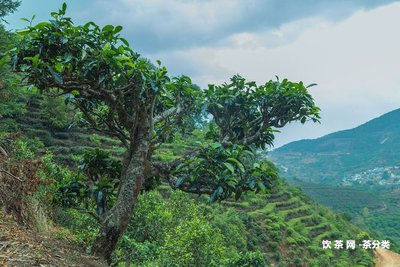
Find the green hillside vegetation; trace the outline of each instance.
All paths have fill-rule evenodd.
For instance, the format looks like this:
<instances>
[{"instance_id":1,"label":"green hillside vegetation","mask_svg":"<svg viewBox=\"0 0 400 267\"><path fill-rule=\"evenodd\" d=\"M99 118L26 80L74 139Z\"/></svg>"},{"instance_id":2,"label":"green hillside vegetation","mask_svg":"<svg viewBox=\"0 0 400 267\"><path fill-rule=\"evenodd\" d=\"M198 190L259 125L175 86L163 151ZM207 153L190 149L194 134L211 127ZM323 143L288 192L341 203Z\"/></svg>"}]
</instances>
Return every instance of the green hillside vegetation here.
<instances>
[{"instance_id":1,"label":"green hillside vegetation","mask_svg":"<svg viewBox=\"0 0 400 267\"><path fill-rule=\"evenodd\" d=\"M238 202L231 200L209 206L207 197L196 197L172 190L168 186L161 185L155 190L143 192L139 198L137 209L127 230L117 248L113 261L123 267L129 263L135 266L264 266L269 263L278 266L297 266L301 265L320 266L331 264L338 266L373 266L373 255L371 250L364 250L358 247L355 251L339 250L322 250L321 240L356 239L359 244L365 239L372 239L372 235L351 224L345 216L333 212L317 204L302 193L300 189L289 186L278 178L267 195L246 195ZM80 246L89 247L97 234L98 226L91 216L85 215L74 209L68 209L49 203L47 199L49 193L57 195L54 186L42 186L32 197L48 205L43 209L52 210L51 221L64 228L57 233L58 238L67 240ZM21 146L23 141L16 141L19 147L15 152L17 157L26 157L32 154L27 146ZM57 165L45 159L46 168L58 169ZM43 225L52 223L41 218L41 230L46 229Z\"/></svg>"},{"instance_id":2,"label":"green hillside vegetation","mask_svg":"<svg viewBox=\"0 0 400 267\"><path fill-rule=\"evenodd\" d=\"M341 186L344 176L358 173L380 167L399 166L400 160L400 127L398 122L400 118L400 108L381 116L355 128L330 134L314 140L303 140L288 144L270 153L269 158L282 167L282 175L292 183L298 185L310 196L322 203L338 211L345 212L352 216L354 223L386 236L395 241L399 242L400 228L400 216L397 199L399 184L382 184L369 182L361 185L356 183L349 186ZM385 180L384 174L378 173L369 175L377 181Z\"/></svg>"},{"instance_id":3,"label":"green hillside vegetation","mask_svg":"<svg viewBox=\"0 0 400 267\"><path fill-rule=\"evenodd\" d=\"M211 85L203 91L186 76L170 77L161 63L153 64L131 50L127 41L119 36L122 26L108 25L102 28L92 22L76 27L66 15L66 4L51 14L53 19L19 31L19 37L0 28L1 52L12 51L0 57L0 208L20 225L45 234L55 227L55 238L72 243L114 266L354 266L374 266L374 250L364 250L358 246L363 240L388 239L383 235L369 232L351 223L347 215L333 212L306 196L299 187L290 186L279 177L277 167L258 153L273 143L274 128L281 128L291 121L319 121L319 110L303 83L285 80L269 81L261 86L235 75L228 84ZM356 240L356 250L322 249L322 240ZM392 193L393 205L398 204L398 194ZM398 251L398 246L393 242L390 249ZM21 80L28 81L28 85L22 84ZM2 263L9 264L6 257Z\"/></svg>"},{"instance_id":4,"label":"green hillside vegetation","mask_svg":"<svg viewBox=\"0 0 400 267\"><path fill-rule=\"evenodd\" d=\"M363 210L363 213L355 218L354 221L358 226L364 227L380 234L386 236L390 239L399 243L400 241L400 195L397 189L396 191L384 194L380 197L384 200L384 207L380 209L370 211L368 208Z\"/></svg>"},{"instance_id":5,"label":"green hillside vegetation","mask_svg":"<svg viewBox=\"0 0 400 267\"><path fill-rule=\"evenodd\" d=\"M229 82L219 85L211 84L202 90L187 75L171 76L160 61L152 62L133 50L126 39L121 36L122 26L107 25L102 27L91 21L83 25L75 25L71 18L66 16L67 6L64 2L58 12L51 12L51 20L33 25L32 20L24 19L30 24L24 29L17 31L19 37L14 48L2 55L1 60L10 64L14 72L20 74L30 87L36 87L41 95L64 96L64 102L74 109L71 113L78 122L107 136L118 139L125 149L122 158L101 149L101 141L94 150L85 152L76 170L72 172L58 168L49 168L48 179L59 176L55 186L60 188L57 200L67 206L83 209L94 218L99 225L99 229L91 249L94 254L110 262L134 212L139 194L157 179L162 179L173 188L186 192L209 195L211 203L234 197L238 199L247 192L263 193L277 175L269 161L258 159L257 151L273 144L274 128L281 128L293 121L304 123L308 121L319 122L319 110L308 91L311 85L278 78L259 84L235 74ZM205 130L203 141L188 149L176 159L170 162L159 160L158 155L160 149L170 142L176 132L180 132L186 137L194 135L197 129ZM62 107L61 103L52 103L45 110L51 119ZM52 120L52 125L62 125L63 120ZM71 152L65 147L61 153ZM207 125L203 122L207 118Z\"/></svg>"},{"instance_id":6,"label":"green hillside vegetation","mask_svg":"<svg viewBox=\"0 0 400 267\"><path fill-rule=\"evenodd\" d=\"M387 237L389 239L398 243L400 242L400 224L399 220L400 216L400 199L398 190L388 193L385 188L382 192L375 192L362 187L349 187L325 185L304 182L296 180L292 182L301 187L306 194L320 203L337 211L343 212L350 218L352 218L352 222L371 231Z\"/></svg>"},{"instance_id":7,"label":"green hillside vegetation","mask_svg":"<svg viewBox=\"0 0 400 267\"><path fill-rule=\"evenodd\" d=\"M364 208L367 208L371 211L384 210L385 204L380 195L375 195L370 192L360 188L350 187L323 185L313 183L309 183L296 180L293 184L300 186L306 194L319 202L335 210L338 210L349 214L356 215L362 214Z\"/></svg>"},{"instance_id":8,"label":"green hillside vegetation","mask_svg":"<svg viewBox=\"0 0 400 267\"><path fill-rule=\"evenodd\" d=\"M359 243L368 234L348 221L347 217L333 212L317 204L298 189L290 186L278 178L268 195L246 195L239 201L225 201L220 204L209 205L207 198L190 196L180 192L172 190L161 184L155 191L145 192L140 196L137 211L132 219L131 225L122 239L117 249L114 260L122 265L129 261L135 266L191 265L200 261L202 266L207 266L211 262L203 263L204 259L212 260L220 266L243 266L240 262L249 266L263 266L264 262L278 266L296 266L307 263L311 266L319 266L334 262L338 266L358 265L363 266L372 266L373 256L371 252L358 248L354 252L343 250L322 250L321 240L350 239L358 239ZM23 142L40 154L53 153L53 163L47 163L54 168L58 164L76 165L85 149L92 148L98 144L96 139L108 139L102 136L94 137L81 127L53 127L46 115L38 115L31 107L36 105L36 110L43 110L42 106L46 103L45 98L40 99L36 93L33 92L19 100L30 114L32 124L34 129L25 123L23 114L6 118L1 121L3 136L10 130L10 126L23 132L17 143ZM96 235L98 227L92 218L73 209L67 209L49 204L53 211L52 220L65 229L58 234L59 238L68 240L84 247L89 247ZM186 138L176 133L173 143L166 144L159 150L157 157L168 162L180 156L185 149L204 138L202 132L198 131L194 136ZM69 154L62 149L67 142L68 148L81 147L82 151L74 151ZM105 151L109 151L109 143L117 142L111 139L108 143L102 142ZM57 113L62 116L70 110L66 107ZM192 234L197 231L202 242ZM196 255L192 253L200 250L202 254ZM79 138L72 138L78 133ZM58 140L57 136L65 136ZM54 189L41 189L46 191ZM57 135L52 134L56 130Z\"/></svg>"},{"instance_id":9,"label":"green hillside vegetation","mask_svg":"<svg viewBox=\"0 0 400 267\"><path fill-rule=\"evenodd\" d=\"M350 175L377 167L396 166L400 165L400 159L399 155L400 147L400 108L372 120L353 129L336 132L317 139L309 140L300 140L283 146L271 152L269 156L274 162L285 167L285 177L289 179L297 178L303 181L327 184L340 184L345 175Z\"/></svg>"},{"instance_id":10,"label":"green hillside vegetation","mask_svg":"<svg viewBox=\"0 0 400 267\"><path fill-rule=\"evenodd\" d=\"M0 127L5 130L11 132L19 132L23 133L28 143L38 141L44 145L38 147L39 152L49 151L53 153L57 162L61 162L67 164L71 164L74 160L74 155L83 154L86 150L95 148L97 146L101 145L102 149L110 153L116 157L121 157L125 150L121 146L120 141L97 133L88 129L76 127L76 119L74 122L73 110L66 106L63 98L54 98L41 96L36 89L32 88L23 95L17 99L17 103L23 104L23 110L19 113L14 113L4 117L0 122Z\"/></svg>"}]
</instances>

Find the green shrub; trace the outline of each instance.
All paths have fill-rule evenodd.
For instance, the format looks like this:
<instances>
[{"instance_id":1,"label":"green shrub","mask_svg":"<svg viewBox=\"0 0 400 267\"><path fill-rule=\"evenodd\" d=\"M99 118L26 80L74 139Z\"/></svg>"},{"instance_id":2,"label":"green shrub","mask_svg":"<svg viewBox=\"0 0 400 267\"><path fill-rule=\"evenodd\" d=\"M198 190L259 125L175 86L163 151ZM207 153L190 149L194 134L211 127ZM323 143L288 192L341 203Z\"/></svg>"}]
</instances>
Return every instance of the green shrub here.
<instances>
[{"instance_id":1,"label":"green shrub","mask_svg":"<svg viewBox=\"0 0 400 267\"><path fill-rule=\"evenodd\" d=\"M9 132L13 133L16 132L20 131L20 127L16 121L15 120L15 119L10 118L2 119L0 116L0 131Z\"/></svg>"},{"instance_id":2,"label":"green shrub","mask_svg":"<svg viewBox=\"0 0 400 267\"><path fill-rule=\"evenodd\" d=\"M70 117L69 110L65 102L63 97L44 97L41 103L41 115L49 120L49 126L53 128L60 129L62 129L66 127L70 121Z\"/></svg>"},{"instance_id":3,"label":"green shrub","mask_svg":"<svg viewBox=\"0 0 400 267\"><path fill-rule=\"evenodd\" d=\"M237 259L230 260L227 265L227 266L232 267L263 267L267 266L267 262L265 254L259 251L254 251L256 252L251 252L241 253Z\"/></svg>"},{"instance_id":4,"label":"green shrub","mask_svg":"<svg viewBox=\"0 0 400 267\"><path fill-rule=\"evenodd\" d=\"M223 245L223 238L219 230L215 228L202 218L196 217L189 221L186 221L176 227L171 233L167 233L165 240L165 244L162 249L161 253L162 257L163 265L168 266L220 266L225 253Z\"/></svg>"}]
</instances>

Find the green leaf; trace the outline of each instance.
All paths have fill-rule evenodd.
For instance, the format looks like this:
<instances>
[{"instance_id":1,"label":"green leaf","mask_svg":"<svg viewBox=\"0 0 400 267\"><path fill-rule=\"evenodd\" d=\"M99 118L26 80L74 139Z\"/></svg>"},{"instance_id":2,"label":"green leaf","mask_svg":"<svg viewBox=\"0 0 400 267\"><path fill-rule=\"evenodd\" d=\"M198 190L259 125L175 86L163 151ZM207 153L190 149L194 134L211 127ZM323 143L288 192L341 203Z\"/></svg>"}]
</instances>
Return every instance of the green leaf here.
<instances>
[{"instance_id":1,"label":"green leaf","mask_svg":"<svg viewBox=\"0 0 400 267\"><path fill-rule=\"evenodd\" d=\"M64 63L67 63L71 61L73 57L72 53L68 52L67 54L66 52L64 59Z\"/></svg>"},{"instance_id":2,"label":"green leaf","mask_svg":"<svg viewBox=\"0 0 400 267\"><path fill-rule=\"evenodd\" d=\"M183 184L183 183L185 179L184 177L181 177L177 179L176 182L176 187L178 187Z\"/></svg>"},{"instance_id":3,"label":"green leaf","mask_svg":"<svg viewBox=\"0 0 400 267\"><path fill-rule=\"evenodd\" d=\"M52 67L48 66L48 69L55 81L60 84L63 84L63 80L61 76L61 75L54 71L54 69Z\"/></svg>"},{"instance_id":4,"label":"green leaf","mask_svg":"<svg viewBox=\"0 0 400 267\"><path fill-rule=\"evenodd\" d=\"M33 67L37 67L39 60L39 54L36 54L32 59L32 63Z\"/></svg>"},{"instance_id":5,"label":"green leaf","mask_svg":"<svg viewBox=\"0 0 400 267\"><path fill-rule=\"evenodd\" d=\"M257 183L259 187L261 190L265 190L266 188L264 184L265 183L263 183L260 181L257 182Z\"/></svg>"},{"instance_id":6,"label":"green leaf","mask_svg":"<svg viewBox=\"0 0 400 267\"><path fill-rule=\"evenodd\" d=\"M32 29L27 28L25 29L17 30L16 33L21 36L24 36L28 34L31 30Z\"/></svg>"},{"instance_id":7,"label":"green leaf","mask_svg":"<svg viewBox=\"0 0 400 267\"><path fill-rule=\"evenodd\" d=\"M227 181L227 183L230 187L235 188L237 184L237 181L233 179L231 179Z\"/></svg>"},{"instance_id":8,"label":"green leaf","mask_svg":"<svg viewBox=\"0 0 400 267\"><path fill-rule=\"evenodd\" d=\"M123 38L118 39L126 46L129 46L129 42L125 39Z\"/></svg>"},{"instance_id":9,"label":"green leaf","mask_svg":"<svg viewBox=\"0 0 400 267\"><path fill-rule=\"evenodd\" d=\"M108 42L104 45L103 50L104 51L112 49L111 48L111 44Z\"/></svg>"},{"instance_id":10,"label":"green leaf","mask_svg":"<svg viewBox=\"0 0 400 267\"><path fill-rule=\"evenodd\" d=\"M67 7L66 3L64 2L62 6L60 14L63 15L65 14Z\"/></svg>"},{"instance_id":11,"label":"green leaf","mask_svg":"<svg viewBox=\"0 0 400 267\"><path fill-rule=\"evenodd\" d=\"M229 171L231 171L232 174L234 174L234 166L233 168L232 164L225 162L224 164Z\"/></svg>"},{"instance_id":12,"label":"green leaf","mask_svg":"<svg viewBox=\"0 0 400 267\"><path fill-rule=\"evenodd\" d=\"M51 26L52 25L48 22L42 22L38 23L38 24L34 26L34 28L39 29L43 29L43 28Z\"/></svg>"},{"instance_id":13,"label":"green leaf","mask_svg":"<svg viewBox=\"0 0 400 267\"><path fill-rule=\"evenodd\" d=\"M114 30L114 26L112 25L107 25L103 27L102 30L104 32L112 32Z\"/></svg>"},{"instance_id":14,"label":"green leaf","mask_svg":"<svg viewBox=\"0 0 400 267\"><path fill-rule=\"evenodd\" d=\"M242 173L246 172L245 171L245 169L242 163L236 159L232 158L228 158L227 161L230 161L235 163L235 165L236 163Z\"/></svg>"},{"instance_id":15,"label":"green leaf","mask_svg":"<svg viewBox=\"0 0 400 267\"><path fill-rule=\"evenodd\" d=\"M315 83L311 84L306 87L307 89L314 86L318 86L316 85L318 84Z\"/></svg>"},{"instance_id":16,"label":"green leaf","mask_svg":"<svg viewBox=\"0 0 400 267\"><path fill-rule=\"evenodd\" d=\"M116 26L114 30L114 34L119 33L121 30L122 32L123 27L119 25L117 26Z\"/></svg>"},{"instance_id":17,"label":"green leaf","mask_svg":"<svg viewBox=\"0 0 400 267\"><path fill-rule=\"evenodd\" d=\"M87 54L86 50L83 49L82 52L81 60L85 59Z\"/></svg>"},{"instance_id":18,"label":"green leaf","mask_svg":"<svg viewBox=\"0 0 400 267\"><path fill-rule=\"evenodd\" d=\"M243 150L243 153L247 155L248 156L253 157L254 155L254 153L249 150Z\"/></svg>"},{"instance_id":19,"label":"green leaf","mask_svg":"<svg viewBox=\"0 0 400 267\"><path fill-rule=\"evenodd\" d=\"M64 65L60 63L57 62L54 67L56 72L58 73L62 73L64 69Z\"/></svg>"},{"instance_id":20,"label":"green leaf","mask_svg":"<svg viewBox=\"0 0 400 267\"><path fill-rule=\"evenodd\" d=\"M82 27L87 30L87 28L88 30L90 26L97 27L97 25L92 21L88 22Z\"/></svg>"}]
</instances>

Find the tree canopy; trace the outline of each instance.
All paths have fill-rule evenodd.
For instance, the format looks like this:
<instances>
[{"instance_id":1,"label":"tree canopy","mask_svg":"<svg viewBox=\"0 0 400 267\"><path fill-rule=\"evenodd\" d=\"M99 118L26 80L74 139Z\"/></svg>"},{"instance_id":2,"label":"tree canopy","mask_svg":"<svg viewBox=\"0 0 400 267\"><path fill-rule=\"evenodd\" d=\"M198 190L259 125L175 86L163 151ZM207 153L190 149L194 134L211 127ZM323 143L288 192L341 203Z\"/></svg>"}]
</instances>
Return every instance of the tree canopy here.
<instances>
[{"instance_id":1,"label":"tree canopy","mask_svg":"<svg viewBox=\"0 0 400 267\"><path fill-rule=\"evenodd\" d=\"M121 175L118 179L118 191L114 205L100 215L101 230L94 246L94 252L108 259L129 221L138 195L144 183L153 176L163 177L172 187L188 192L211 195L211 201L224 199L234 194L238 199L245 190L261 191L270 185L276 173L269 162L257 161L256 151L272 145L275 131L294 121L304 123L309 120L317 122L319 118L319 111L303 82L271 80L261 85L247 81L239 75L232 76L230 82L220 85L210 85L203 91L186 76L171 77L158 60L155 65L131 49L128 42L119 35L123 27L108 25L101 27L92 22L77 26L73 24L71 18L65 16L66 8L65 3L60 10L51 14L52 19L17 31L22 38L16 49L12 51L11 64L14 70L23 73L27 84L34 85L45 94L65 95L66 101L76 107L90 128L119 139L127 151L122 163ZM154 154L173 132L179 130L189 135L203 115L209 121L206 142L187 151L180 159L168 163L154 161Z\"/></svg>"},{"instance_id":2,"label":"tree canopy","mask_svg":"<svg viewBox=\"0 0 400 267\"><path fill-rule=\"evenodd\" d=\"M13 13L19 6L21 2L20 1L6 0L0 0L0 19L1 19L10 13Z\"/></svg>"}]
</instances>

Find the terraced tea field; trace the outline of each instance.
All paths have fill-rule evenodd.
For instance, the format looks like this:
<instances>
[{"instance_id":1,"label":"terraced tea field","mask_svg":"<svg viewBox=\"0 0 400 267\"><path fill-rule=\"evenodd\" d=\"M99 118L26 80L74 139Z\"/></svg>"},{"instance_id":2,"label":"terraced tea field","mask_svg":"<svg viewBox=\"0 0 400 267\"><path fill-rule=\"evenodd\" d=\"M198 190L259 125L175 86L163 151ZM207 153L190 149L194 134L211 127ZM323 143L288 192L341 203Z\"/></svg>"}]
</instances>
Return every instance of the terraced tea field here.
<instances>
[{"instance_id":1,"label":"terraced tea field","mask_svg":"<svg viewBox=\"0 0 400 267\"><path fill-rule=\"evenodd\" d=\"M240 203L224 202L226 206L235 207L238 211L246 212L251 222L248 227L258 228L261 246L271 259L274 259L277 263L284 259L286 266L299 266L305 264L312 266L327 266L334 263L334 266L346 266L341 264L348 264L349 255L357 255L359 260L354 262L354 266L371 266L373 256L372 251L364 250L357 247L354 251L345 249L341 250L333 249L334 240L354 240L361 243L362 239L366 238L368 234L359 228L351 224L346 216L335 213L319 204L305 195L302 191L295 187L290 186L282 182L266 197L255 195L246 197L244 202ZM322 240L328 240L332 241L332 249L322 250Z\"/></svg>"}]
</instances>

